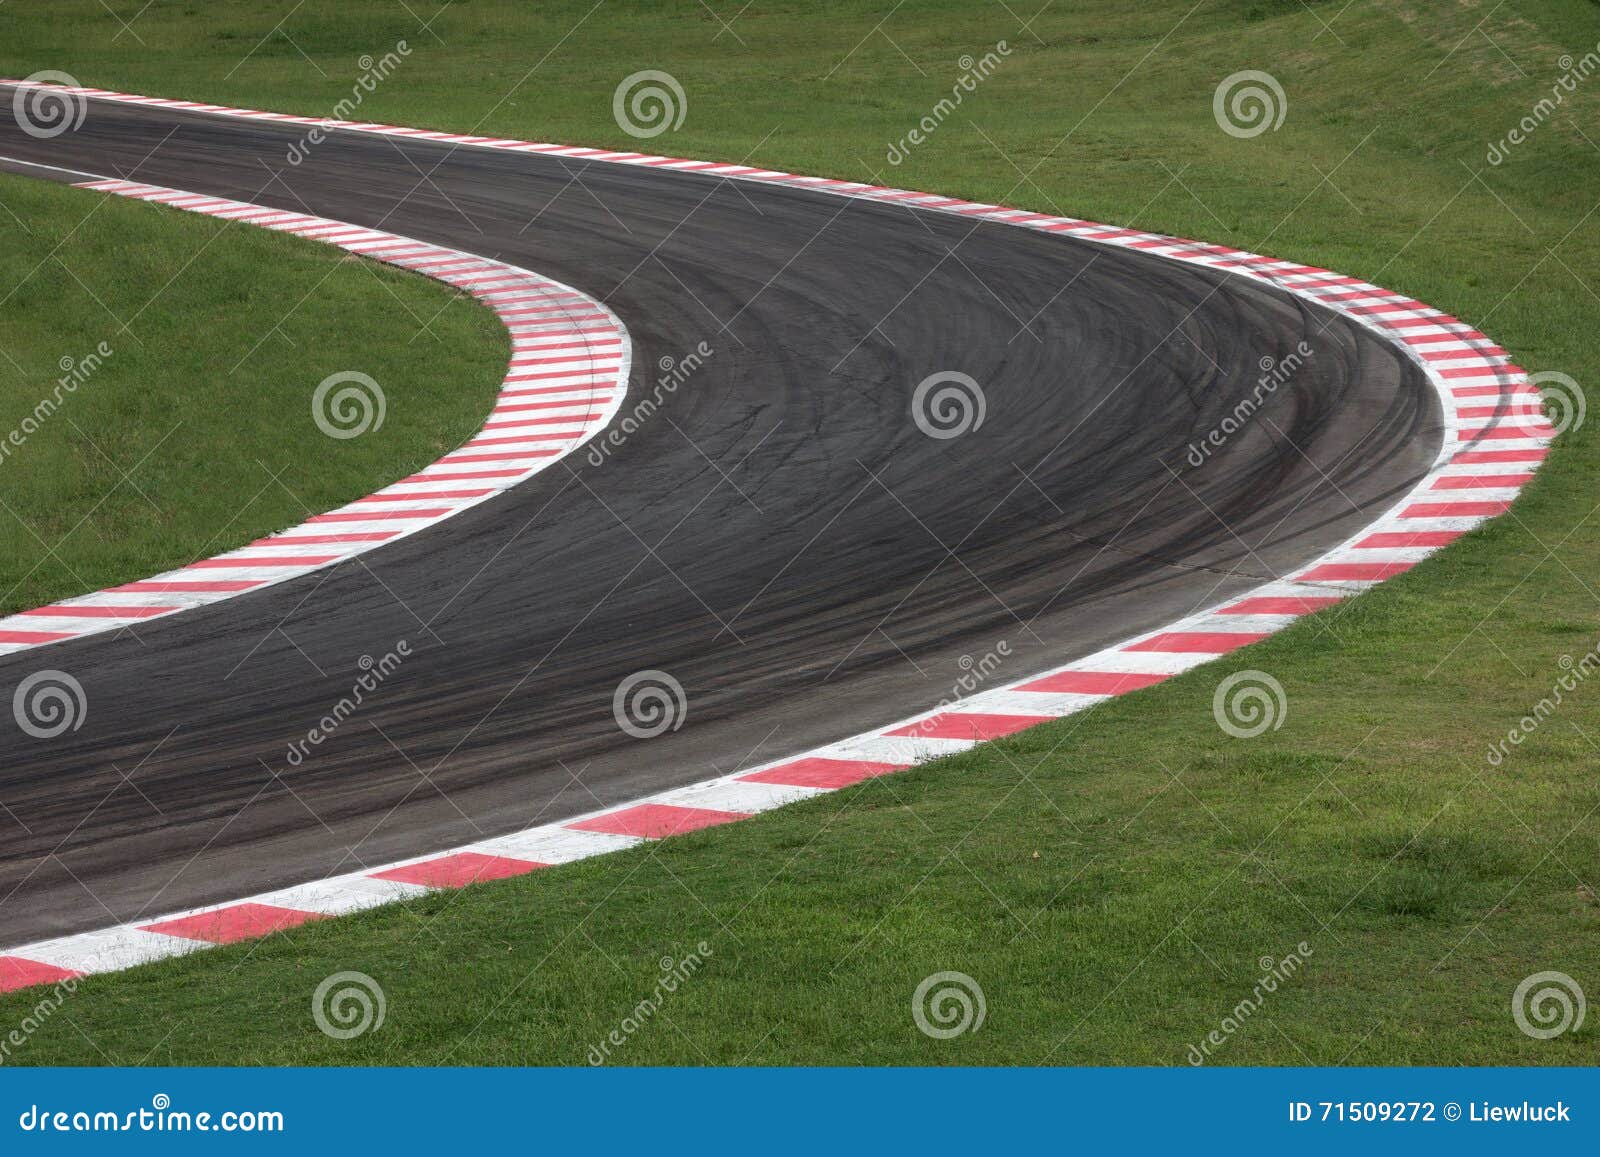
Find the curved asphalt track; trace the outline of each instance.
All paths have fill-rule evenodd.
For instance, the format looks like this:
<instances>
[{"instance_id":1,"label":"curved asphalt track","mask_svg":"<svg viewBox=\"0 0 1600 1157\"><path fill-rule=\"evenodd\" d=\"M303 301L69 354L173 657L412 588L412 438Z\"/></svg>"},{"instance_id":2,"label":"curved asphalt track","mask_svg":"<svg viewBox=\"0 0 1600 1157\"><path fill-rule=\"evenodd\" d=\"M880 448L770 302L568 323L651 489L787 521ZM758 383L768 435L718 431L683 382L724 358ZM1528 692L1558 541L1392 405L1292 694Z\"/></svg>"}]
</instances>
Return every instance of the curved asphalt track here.
<instances>
[{"instance_id":1,"label":"curved asphalt track","mask_svg":"<svg viewBox=\"0 0 1600 1157\"><path fill-rule=\"evenodd\" d=\"M8 731L0 782L0 945L81 931L385 862L560 818L785 755L935 705L962 673L957 660L1010 643L1005 679L1066 661L1285 573L1367 524L1422 476L1439 444L1438 405L1417 367L1364 328L1255 281L1034 231L792 189L562 158L336 133L296 169L282 161L297 128L93 102L82 129L47 142L0 125L0 154L323 215L509 260L602 298L629 326L636 348L628 408L651 387L657 362L708 342L714 356L598 469L580 454L499 498L354 563L139 628L0 659L0 695L43 666L71 671L89 696L84 728L46 742ZM667 670L683 683L691 706L683 729L644 742L622 735L611 716L616 684L641 667ZM942 369L982 382L989 404L982 428L949 442L925 437L908 416L914 385ZM352 685L360 655L382 655L404 637L416 651L367 706L296 769L283 755ZM1292 382L1199 470L1185 452L1253 389L1262 356L1283 357L1303 338L1315 351Z\"/></svg>"}]
</instances>

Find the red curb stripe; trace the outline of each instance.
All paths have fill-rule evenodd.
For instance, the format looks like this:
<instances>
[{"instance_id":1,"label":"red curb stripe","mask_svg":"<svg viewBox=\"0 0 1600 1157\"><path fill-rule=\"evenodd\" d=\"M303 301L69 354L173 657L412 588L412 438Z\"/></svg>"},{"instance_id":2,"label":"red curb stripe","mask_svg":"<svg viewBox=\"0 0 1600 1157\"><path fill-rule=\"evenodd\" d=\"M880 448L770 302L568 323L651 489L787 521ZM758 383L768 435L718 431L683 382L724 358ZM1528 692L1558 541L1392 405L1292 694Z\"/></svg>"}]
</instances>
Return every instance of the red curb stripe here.
<instances>
[{"instance_id":1,"label":"red curb stripe","mask_svg":"<svg viewBox=\"0 0 1600 1157\"><path fill-rule=\"evenodd\" d=\"M1337 596L1287 596L1283 597L1259 597L1249 598L1220 609L1215 613L1232 615L1283 614L1301 616L1345 601Z\"/></svg>"},{"instance_id":2,"label":"red curb stripe","mask_svg":"<svg viewBox=\"0 0 1600 1157\"><path fill-rule=\"evenodd\" d=\"M1515 398L1536 399L1542 398L1540 391L1530 385L1495 383L1481 386L1459 386L1450 388L1451 397L1460 399L1495 396L1503 396Z\"/></svg>"},{"instance_id":3,"label":"red curb stripe","mask_svg":"<svg viewBox=\"0 0 1600 1157\"><path fill-rule=\"evenodd\" d=\"M1051 720L1054 716L964 712L945 712L912 724L886 732L890 736L910 736L972 740L988 740L1008 735Z\"/></svg>"},{"instance_id":4,"label":"red curb stripe","mask_svg":"<svg viewBox=\"0 0 1600 1157\"><path fill-rule=\"evenodd\" d=\"M526 472L522 470L500 470L494 471L451 473L427 473L412 475L400 481L411 484L429 482L456 481L470 481L486 479L519 477ZM414 512L395 512L381 516L397 518L415 516ZM360 516L350 515L354 519Z\"/></svg>"},{"instance_id":5,"label":"red curb stripe","mask_svg":"<svg viewBox=\"0 0 1600 1157\"><path fill-rule=\"evenodd\" d=\"M302 556L274 556L259 558L216 558L197 561L189 565L188 569L230 569L262 567L316 566L342 557L338 555L306 555Z\"/></svg>"},{"instance_id":6,"label":"red curb stripe","mask_svg":"<svg viewBox=\"0 0 1600 1157\"><path fill-rule=\"evenodd\" d=\"M1479 502L1421 503L1410 505L1402 511L1401 517L1414 518L1432 517L1487 516L1492 517L1504 513L1512 504L1508 501Z\"/></svg>"},{"instance_id":7,"label":"red curb stripe","mask_svg":"<svg viewBox=\"0 0 1600 1157\"><path fill-rule=\"evenodd\" d=\"M1519 488L1533 478L1532 472L1511 474L1481 475L1455 475L1443 476L1435 480L1431 489L1436 490L1486 489L1505 488Z\"/></svg>"},{"instance_id":8,"label":"red curb stripe","mask_svg":"<svg viewBox=\"0 0 1600 1157\"><path fill-rule=\"evenodd\" d=\"M662 804L640 804L564 826L569 829L657 839L749 818L746 813Z\"/></svg>"},{"instance_id":9,"label":"red curb stripe","mask_svg":"<svg viewBox=\"0 0 1600 1157\"><path fill-rule=\"evenodd\" d=\"M1411 562L1382 562L1378 563L1329 563L1312 568L1298 577L1305 581L1326 581L1365 580L1381 581L1411 569L1415 564Z\"/></svg>"},{"instance_id":10,"label":"red curb stripe","mask_svg":"<svg viewBox=\"0 0 1600 1157\"><path fill-rule=\"evenodd\" d=\"M1459 452L1451 458L1451 463L1480 463L1535 462L1542 461L1549 453L1548 449L1543 447L1524 449L1468 451Z\"/></svg>"},{"instance_id":11,"label":"red curb stripe","mask_svg":"<svg viewBox=\"0 0 1600 1157\"><path fill-rule=\"evenodd\" d=\"M246 902L190 916L141 926L143 931L216 944L225 944L264 936L309 922L326 918L316 913L251 902Z\"/></svg>"},{"instance_id":12,"label":"red curb stripe","mask_svg":"<svg viewBox=\"0 0 1600 1157\"><path fill-rule=\"evenodd\" d=\"M1338 293L1328 294L1317 293L1317 300L1324 303L1333 303L1360 299L1377 295L1373 291L1366 288L1359 288Z\"/></svg>"},{"instance_id":13,"label":"red curb stripe","mask_svg":"<svg viewBox=\"0 0 1600 1157\"><path fill-rule=\"evenodd\" d=\"M485 281L480 282L475 295L502 316L509 311L517 310L556 314L565 314L577 309L593 313L600 312L594 302L570 293L552 293L523 277L502 277L497 273L493 279L506 284L489 284Z\"/></svg>"},{"instance_id":14,"label":"red curb stripe","mask_svg":"<svg viewBox=\"0 0 1600 1157\"><path fill-rule=\"evenodd\" d=\"M77 632L60 632L26 631L7 629L0 629L0 644L31 644L46 643L76 637Z\"/></svg>"},{"instance_id":15,"label":"red curb stripe","mask_svg":"<svg viewBox=\"0 0 1600 1157\"><path fill-rule=\"evenodd\" d=\"M445 499L469 499L495 493L490 487L476 489L455 489L420 491L397 491L374 494L357 500L350 505L418 501L431 501Z\"/></svg>"},{"instance_id":16,"label":"red curb stripe","mask_svg":"<svg viewBox=\"0 0 1600 1157\"><path fill-rule=\"evenodd\" d=\"M447 464L510 462L515 461L546 458L559 455L562 451L556 448L530 450L522 452L495 452L484 454L460 454L448 456L438 461Z\"/></svg>"},{"instance_id":17,"label":"red curb stripe","mask_svg":"<svg viewBox=\"0 0 1600 1157\"><path fill-rule=\"evenodd\" d=\"M518 321L524 324L534 324L530 319L538 319L550 325L566 322L608 320L607 314L596 311L581 312L565 311L552 315L549 311L538 309L522 309L504 310L496 309L496 313L506 322Z\"/></svg>"},{"instance_id":18,"label":"red curb stripe","mask_svg":"<svg viewBox=\"0 0 1600 1157\"><path fill-rule=\"evenodd\" d=\"M596 418L597 414L589 415L561 415L529 416L498 422L486 422L482 428L484 430L515 428L537 425L563 425L584 424L585 420Z\"/></svg>"},{"instance_id":19,"label":"red curb stripe","mask_svg":"<svg viewBox=\"0 0 1600 1157\"><path fill-rule=\"evenodd\" d=\"M471 852L462 852L371 874L369 878L419 885L435 889L460 888L476 883L519 876L550 865L544 863Z\"/></svg>"},{"instance_id":20,"label":"red curb stripe","mask_svg":"<svg viewBox=\"0 0 1600 1157\"><path fill-rule=\"evenodd\" d=\"M1520 367L1510 364L1497 365L1486 364L1478 366L1462 367L1443 369L1434 371L1439 377L1449 380L1473 378L1492 377L1499 379L1508 385L1515 384L1526 379L1526 374Z\"/></svg>"},{"instance_id":21,"label":"red curb stripe","mask_svg":"<svg viewBox=\"0 0 1600 1157\"><path fill-rule=\"evenodd\" d=\"M154 617L180 608L172 606L137 606L69 605L57 604L23 611L18 613L27 616L51 617L118 618L140 619Z\"/></svg>"},{"instance_id":22,"label":"red curb stripe","mask_svg":"<svg viewBox=\"0 0 1600 1157\"><path fill-rule=\"evenodd\" d=\"M1347 307L1345 311L1354 316L1364 316L1425 311L1431 312L1430 308L1422 303L1409 299L1403 299L1399 301L1362 306Z\"/></svg>"},{"instance_id":23,"label":"red curb stripe","mask_svg":"<svg viewBox=\"0 0 1600 1157\"><path fill-rule=\"evenodd\" d=\"M1123 651L1177 653L1205 653L1224 654L1267 637L1266 632L1165 632L1143 641L1123 648Z\"/></svg>"},{"instance_id":24,"label":"red curb stripe","mask_svg":"<svg viewBox=\"0 0 1600 1157\"><path fill-rule=\"evenodd\" d=\"M485 438L475 438L464 445L462 449L468 449L485 446L533 443L554 443L568 441L582 431L568 433L557 431L538 431L523 435L508 435Z\"/></svg>"},{"instance_id":25,"label":"red curb stripe","mask_svg":"<svg viewBox=\"0 0 1600 1157\"><path fill-rule=\"evenodd\" d=\"M1547 439L1555 436L1554 427L1548 424L1530 427L1509 426L1463 429L1457 430L1457 441L1530 439Z\"/></svg>"},{"instance_id":26,"label":"red curb stripe","mask_svg":"<svg viewBox=\"0 0 1600 1157\"><path fill-rule=\"evenodd\" d=\"M1509 357L1508 352L1497 346L1480 347L1480 346L1458 350L1443 350L1423 351L1421 355L1425 361L1440 361L1498 358Z\"/></svg>"},{"instance_id":27,"label":"red curb stripe","mask_svg":"<svg viewBox=\"0 0 1600 1157\"><path fill-rule=\"evenodd\" d=\"M297 535L260 539L251 543L250 547L273 548L292 548L307 545L318 545L386 541L398 535L398 530L387 532L361 532L341 534L325 534Z\"/></svg>"},{"instance_id":28,"label":"red curb stripe","mask_svg":"<svg viewBox=\"0 0 1600 1157\"><path fill-rule=\"evenodd\" d=\"M513 342L513 349L542 350L598 350L609 356L608 347L615 346L620 349L621 343L620 338L608 338L596 340L582 340L548 343L543 342L536 338L531 338L521 342ZM514 357L510 364L515 365L519 363L519 359Z\"/></svg>"},{"instance_id":29,"label":"red curb stripe","mask_svg":"<svg viewBox=\"0 0 1600 1157\"><path fill-rule=\"evenodd\" d=\"M609 395L612 388L575 383L569 384L510 389L503 391L501 397L508 398L549 397L555 395L574 395L562 404L572 405L607 401L609 397L599 397L603 393Z\"/></svg>"},{"instance_id":30,"label":"red curb stripe","mask_svg":"<svg viewBox=\"0 0 1600 1157\"><path fill-rule=\"evenodd\" d=\"M595 356L587 357L580 351L565 355L530 357L513 357L510 363L511 367L545 365L574 365L601 366L609 370L619 369L620 357L620 349L601 353L596 351Z\"/></svg>"},{"instance_id":31,"label":"red curb stripe","mask_svg":"<svg viewBox=\"0 0 1600 1157\"><path fill-rule=\"evenodd\" d=\"M536 288L528 288L525 282L509 279L512 283L505 286L485 288L481 296L494 299L492 304L498 313L522 312L568 316L578 312L590 317L604 316L603 312L596 310L591 302L578 295L548 293Z\"/></svg>"},{"instance_id":32,"label":"red curb stripe","mask_svg":"<svg viewBox=\"0 0 1600 1157\"><path fill-rule=\"evenodd\" d=\"M108 588L108 592L125 593L234 593L246 591L265 584L266 580L246 580L191 581L183 580L142 580Z\"/></svg>"},{"instance_id":33,"label":"red curb stripe","mask_svg":"<svg viewBox=\"0 0 1600 1157\"><path fill-rule=\"evenodd\" d=\"M1456 407L1457 419L1505 417L1519 417L1544 418L1545 414L1541 402L1535 398L1520 402L1515 401L1504 404Z\"/></svg>"},{"instance_id":34,"label":"red curb stripe","mask_svg":"<svg viewBox=\"0 0 1600 1157\"><path fill-rule=\"evenodd\" d=\"M1356 549L1406 548L1421 547L1435 548L1447 545L1463 535L1465 531L1408 531L1404 532L1381 532L1370 535L1355 544Z\"/></svg>"},{"instance_id":35,"label":"red curb stripe","mask_svg":"<svg viewBox=\"0 0 1600 1157\"><path fill-rule=\"evenodd\" d=\"M1454 329L1450 332L1422 335L1409 335L1398 339L1407 344L1413 345L1436 344L1443 343L1492 344L1486 336L1476 331L1468 329Z\"/></svg>"},{"instance_id":36,"label":"red curb stripe","mask_svg":"<svg viewBox=\"0 0 1600 1157\"><path fill-rule=\"evenodd\" d=\"M496 405L490 413L497 415L545 411L555 409L568 409L610 401L609 397L595 397L596 391L589 391L590 397L563 401L520 402ZM582 387L578 386L572 392L583 393Z\"/></svg>"},{"instance_id":37,"label":"red curb stripe","mask_svg":"<svg viewBox=\"0 0 1600 1157\"><path fill-rule=\"evenodd\" d=\"M78 972L19 957L0 955L0 993L15 991L24 988L76 978L82 975Z\"/></svg>"},{"instance_id":38,"label":"red curb stripe","mask_svg":"<svg viewBox=\"0 0 1600 1157\"><path fill-rule=\"evenodd\" d=\"M1460 324L1456 319L1447 315L1402 319L1374 319L1374 324L1387 329L1398 331L1438 326L1443 327L1452 327Z\"/></svg>"},{"instance_id":39,"label":"red curb stripe","mask_svg":"<svg viewBox=\"0 0 1600 1157\"><path fill-rule=\"evenodd\" d=\"M740 781L833 790L851 786L862 781L903 769L908 765L861 760L846 760L818 757L809 757L788 762L766 770L737 777Z\"/></svg>"},{"instance_id":40,"label":"red curb stripe","mask_svg":"<svg viewBox=\"0 0 1600 1157\"><path fill-rule=\"evenodd\" d=\"M307 520L307 524L321 524L343 522L361 522L379 520L417 520L434 518L449 512L449 507L433 507L395 511L371 511L340 513L331 513L315 516ZM418 495L418 498L435 498L436 494ZM415 477L404 481L417 481Z\"/></svg>"},{"instance_id":41,"label":"red curb stripe","mask_svg":"<svg viewBox=\"0 0 1600 1157\"><path fill-rule=\"evenodd\" d=\"M1065 671L1043 677L1021 685L1016 689L1022 691L1052 693L1070 693L1090 695L1120 695L1159 683L1171 676L1163 674L1151 673L1076 671Z\"/></svg>"}]
</instances>

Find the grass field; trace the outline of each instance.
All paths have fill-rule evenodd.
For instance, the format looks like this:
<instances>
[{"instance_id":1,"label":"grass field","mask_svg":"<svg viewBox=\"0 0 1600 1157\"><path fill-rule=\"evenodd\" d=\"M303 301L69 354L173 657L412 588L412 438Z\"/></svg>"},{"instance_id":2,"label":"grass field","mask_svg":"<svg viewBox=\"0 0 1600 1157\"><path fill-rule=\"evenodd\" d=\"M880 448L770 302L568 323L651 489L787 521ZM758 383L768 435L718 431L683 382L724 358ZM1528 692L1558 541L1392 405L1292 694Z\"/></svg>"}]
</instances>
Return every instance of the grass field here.
<instances>
[{"instance_id":1,"label":"grass field","mask_svg":"<svg viewBox=\"0 0 1600 1157\"><path fill-rule=\"evenodd\" d=\"M362 496L432 461L476 431L491 405L508 357L509 342L494 316L444 286L295 238L13 176L0 176L0 519L0 615L144 577L235 547ZM311 397L319 382L342 369L364 371L382 387L388 406L382 427L347 441L323 437L313 422Z\"/></svg>"},{"instance_id":2,"label":"grass field","mask_svg":"<svg viewBox=\"0 0 1600 1157\"><path fill-rule=\"evenodd\" d=\"M1557 969L1600 995L1600 686L1581 686L1498 767L1485 755L1600 639L1600 446L1593 421L1569 433L1514 511L1393 582L1223 661L1057 724L738 825L84 983L12 1059L16 1063L585 1063L608 1038L611 1063L1181 1064L1215 1030L1212 1064L1596 1064L1600 1026L1534 1040L1514 1024L1511 993L1527 975ZM390 5L153 5L124 32L97 2L0 7L0 72L64 68L89 85L323 114L350 90L360 57L408 39L413 51L361 110L371 120L635 148L612 119L611 94L622 77L649 67L675 75L689 99L684 125L644 148L889 183L1199 237L1330 267L1412 294L1484 328L1531 370L1560 370L1587 387L1600 381L1600 76L1584 81L1497 166L1485 156L1600 39L1600 6L1581 0L1430 5L1395 2L1037 3L768 3L539 4ZM1272 673L1289 694L1286 725L1251 741L1223 735L1210 710L1219 677L1249 667ZM386 1023L354 1041L332 1041L312 1023L311 992L341 970L367 972L386 992ZM1245 140L1219 130L1211 99L1221 79L1246 68L1270 71L1288 97L1282 128ZM938 971L965 972L984 990L982 1029L941 1041L918 1031L910 1007L918 982ZM898 168L884 154L952 88L962 54L981 55L1002 39L1013 49L1001 67ZM1295 953L1304 967L1242 1017L1264 964ZM664 957L703 963L648 1016ZM0 998L0 1027L22 1020L38 996Z\"/></svg>"}]
</instances>

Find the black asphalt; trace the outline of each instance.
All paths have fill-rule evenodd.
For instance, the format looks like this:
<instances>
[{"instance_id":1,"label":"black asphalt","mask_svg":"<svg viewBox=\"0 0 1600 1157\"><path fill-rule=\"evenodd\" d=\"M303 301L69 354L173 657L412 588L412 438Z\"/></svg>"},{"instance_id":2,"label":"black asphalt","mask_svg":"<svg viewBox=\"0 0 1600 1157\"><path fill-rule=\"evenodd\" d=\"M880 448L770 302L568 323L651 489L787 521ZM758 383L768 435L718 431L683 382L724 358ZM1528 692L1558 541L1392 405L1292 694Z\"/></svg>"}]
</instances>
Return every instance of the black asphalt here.
<instances>
[{"instance_id":1,"label":"black asphalt","mask_svg":"<svg viewBox=\"0 0 1600 1157\"><path fill-rule=\"evenodd\" d=\"M283 160L299 129L95 102L80 130L44 142L0 125L0 154L326 215L513 261L581 288L614 308L636 342L632 389L648 391L658 361L709 343L707 363L598 469L578 455L500 498L353 563L138 629L0 658L0 700L35 669L62 668L84 685L89 706L83 729L46 742L5 725L1 759L0 946L147 917L523 828L799 751L936 704L963 672L958 660L1008 644L1007 681L1068 660L1282 574L1360 528L1417 480L1439 445L1438 407L1417 368L1362 328L1254 281L1013 227L691 174L337 133L295 168ZM642 667L670 671L688 694L687 724L650 741L622 735L611 714L617 683ZM952 441L928 438L909 415L916 383L945 369L971 375L988 399L982 427ZM361 655L380 656L404 638L415 652L366 707L296 768L284 752L350 690ZM1315 354L1240 432L1199 469L1185 453L1254 388L1262 357L1282 358L1304 339ZM308 414L285 418L285 437L315 437Z\"/></svg>"}]
</instances>

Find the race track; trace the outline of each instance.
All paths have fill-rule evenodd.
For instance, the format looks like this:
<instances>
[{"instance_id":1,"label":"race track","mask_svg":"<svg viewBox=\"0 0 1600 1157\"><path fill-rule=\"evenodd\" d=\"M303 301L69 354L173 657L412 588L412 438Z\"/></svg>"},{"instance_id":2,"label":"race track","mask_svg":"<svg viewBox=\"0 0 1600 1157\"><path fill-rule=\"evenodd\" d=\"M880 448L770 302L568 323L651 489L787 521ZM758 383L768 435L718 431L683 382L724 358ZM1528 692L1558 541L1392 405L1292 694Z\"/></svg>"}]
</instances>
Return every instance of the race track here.
<instances>
[{"instance_id":1,"label":"race track","mask_svg":"<svg viewBox=\"0 0 1600 1157\"><path fill-rule=\"evenodd\" d=\"M73 673L90 703L83 729L48 741L7 734L0 797L17 821L0 818L0 945L133 920L468 842L777 758L928 707L949 694L963 658L1008 642L1007 679L1058 664L1283 575L1369 523L1425 474L1439 446L1440 408L1419 367L1366 328L1258 281L994 223L694 174L337 133L295 168L283 160L299 129L94 101L80 130L45 141L0 124L0 155L324 215L507 260L605 301L635 341L630 399L650 393L658 362L708 344L713 355L598 467L581 453L501 497L352 563L142 627L0 659L0 692L44 665ZM644 668L670 671L689 697L684 727L646 741L621 733L611 711L618 682ZM912 390L935 371L961 371L983 385L984 424L956 439L931 439L911 419ZM296 768L284 751L349 691L361 657L385 654L404 638L415 652L368 705ZM1314 351L1287 385L1198 469L1186 455L1300 340ZM285 438L318 438L308 412L285 416ZM240 318L263 331L277 318Z\"/></svg>"}]
</instances>

